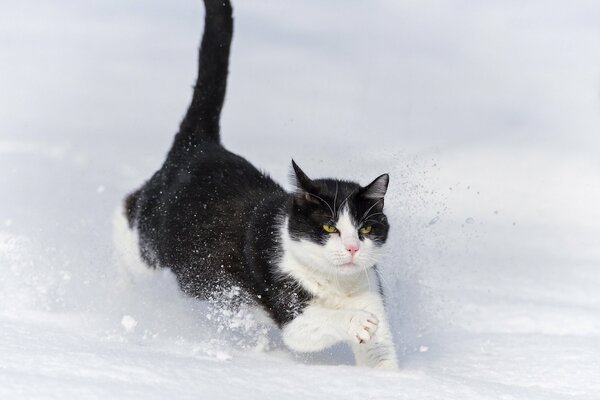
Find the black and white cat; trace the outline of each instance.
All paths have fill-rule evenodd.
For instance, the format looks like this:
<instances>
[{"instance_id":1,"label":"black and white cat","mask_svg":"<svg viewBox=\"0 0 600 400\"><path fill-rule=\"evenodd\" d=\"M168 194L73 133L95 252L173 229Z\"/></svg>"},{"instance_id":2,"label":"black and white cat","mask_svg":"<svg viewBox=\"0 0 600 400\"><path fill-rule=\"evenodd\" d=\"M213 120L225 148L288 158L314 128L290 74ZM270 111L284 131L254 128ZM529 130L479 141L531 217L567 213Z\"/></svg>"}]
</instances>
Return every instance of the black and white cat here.
<instances>
[{"instance_id":1,"label":"black and white cat","mask_svg":"<svg viewBox=\"0 0 600 400\"><path fill-rule=\"evenodd\" d=\"M225 94L233 24L231 4L223 0L205 0L205 24L199 58L199 70L192 100L164 164L142 187L126 198L121 216L123 223L136 237L136 253L149 267L168 267L174 272L183 291L189 295L202 299L213 298L233 287L241 288L243 301L260 306L281 329L284 342L291 349L301 352L318 351L340 342L351 344L358 365L397 369L397 362L375 265L388 235L389 226L383 208L389 175L383 174L365 187L349 181L330 179L310 179L292 160L295 191L289 193L243 158L228 151L220 143L219 120Z\"/></svg>"}]
</instances>

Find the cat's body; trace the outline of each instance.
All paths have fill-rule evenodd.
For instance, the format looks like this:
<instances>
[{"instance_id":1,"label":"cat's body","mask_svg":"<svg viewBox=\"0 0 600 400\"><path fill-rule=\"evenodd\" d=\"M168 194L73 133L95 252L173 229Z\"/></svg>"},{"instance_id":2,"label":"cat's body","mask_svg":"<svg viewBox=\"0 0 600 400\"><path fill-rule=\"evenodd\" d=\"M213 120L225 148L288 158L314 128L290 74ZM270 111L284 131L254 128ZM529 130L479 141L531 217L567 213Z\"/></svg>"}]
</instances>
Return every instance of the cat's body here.
<instances>
[{"instance_id":1,"label":"cat's body","mask_svg":"<svg viewBox=\"0 0 600 400\"><path fill-rule=\"evenodd\" d=\"M199 73L193 99L164 165L138 190L127 197L123 213L130 229L138 235L139 252L144 262L153 267L167 267L173 270L183 291L200 299L214 298L234 287L242 289L241 300L261 306L282 330L284 342L296 351L317 351L341 341L351 342L358 364L383 367L396 367L396 360L375 268L376 255L387 238L388 226L383 210L383 197L387 188L388 176L382 175L365 188L351 182L329 179L311 180L294 164L296 191L289 194L270 178L242 158L224 149L219 140L219 117L224 98L232 28L231 7L228 1L205 0L206 12L205 27L200 54Z\"/></svg>"}]
</instances>

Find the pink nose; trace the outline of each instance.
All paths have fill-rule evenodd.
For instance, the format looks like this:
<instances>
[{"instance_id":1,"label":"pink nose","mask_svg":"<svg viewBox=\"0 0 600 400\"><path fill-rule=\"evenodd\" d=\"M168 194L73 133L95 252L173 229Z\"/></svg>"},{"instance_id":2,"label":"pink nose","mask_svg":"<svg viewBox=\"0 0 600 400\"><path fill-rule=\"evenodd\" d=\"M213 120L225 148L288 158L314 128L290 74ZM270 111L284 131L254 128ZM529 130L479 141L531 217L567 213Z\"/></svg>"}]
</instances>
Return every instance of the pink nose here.
<instances>
[{"instance_id":1,"label":"pink nose","mask_svg":"<svg viewBox=\"0 0 600 400\"><path fill-rule=\"evenodd\" d=\"M359 250L359 246L356 244L347 244L346 246L347 252L348 250L351 254L351 256L355 256L353 255Z\"/></svg>"}]
</instances>

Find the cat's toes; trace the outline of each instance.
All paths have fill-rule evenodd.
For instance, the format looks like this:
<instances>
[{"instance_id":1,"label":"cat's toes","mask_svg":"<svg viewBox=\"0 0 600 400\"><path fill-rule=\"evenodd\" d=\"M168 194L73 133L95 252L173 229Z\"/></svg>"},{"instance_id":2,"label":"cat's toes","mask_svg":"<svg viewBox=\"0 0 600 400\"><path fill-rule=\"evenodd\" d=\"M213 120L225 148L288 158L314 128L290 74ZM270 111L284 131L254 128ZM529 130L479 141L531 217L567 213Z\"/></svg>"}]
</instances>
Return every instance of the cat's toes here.
<instances>
[{"instance_id":1,"label":"cat's toes","mask_svg":"<svg viewBox=\"0 0 600 400\"><path fill-rule=\"evenodd\" d=\"M374 314L364 311L358 311L351 317L348 332L352 340L358 343L363 343L369 341L374 335L378 327L379 322L377 318Z\"/></svg>"}]
</instances>

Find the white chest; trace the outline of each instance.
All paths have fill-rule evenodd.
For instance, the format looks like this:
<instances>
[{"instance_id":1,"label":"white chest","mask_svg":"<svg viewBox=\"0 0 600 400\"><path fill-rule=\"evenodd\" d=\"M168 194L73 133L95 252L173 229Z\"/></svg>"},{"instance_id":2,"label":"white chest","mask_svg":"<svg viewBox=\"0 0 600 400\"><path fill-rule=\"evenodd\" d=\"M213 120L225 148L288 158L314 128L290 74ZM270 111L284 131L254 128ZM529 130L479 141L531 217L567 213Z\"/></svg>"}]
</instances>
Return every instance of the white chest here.
<instances>
[{"instance_id":1,"label":"white chest","mask_svg":"<svg viewBox=\"0 0 600 400\"><path fill-rule=\"evenodd\" d=\"M373 270L363 271L362 273L347 275L339 273L335 274L324 274L303 264L294 257L288 254L283 257L280 267L282 272L290 276L300 283L300 285L314 296L314 302L321 305L332 308L345 308L348 303L352 303L358 298L375 294L378 294L378 286L376 274Z\"/></svg>"}]
</instances>

